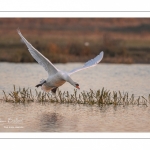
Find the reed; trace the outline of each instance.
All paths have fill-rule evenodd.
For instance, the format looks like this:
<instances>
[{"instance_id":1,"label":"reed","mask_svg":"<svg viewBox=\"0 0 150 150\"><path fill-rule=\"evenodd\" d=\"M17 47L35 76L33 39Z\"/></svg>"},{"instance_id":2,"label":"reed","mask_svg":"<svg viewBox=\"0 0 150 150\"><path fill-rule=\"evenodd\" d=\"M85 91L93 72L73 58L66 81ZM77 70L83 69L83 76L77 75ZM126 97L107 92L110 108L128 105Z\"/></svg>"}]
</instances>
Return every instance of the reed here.
<instances>
[{"instance_id":1,"label":"reed","mask_svg":"<svg viewBox=\"0 0 150 150\"><path fill-rule=\"evenodd\" d=\"M3 98L2 100L6 102L19 103L39 102L42 103L46 102L55 103L65 103L63 104L70 103L75 104L94 105L100 106L107 105L113 105L115 106L120 105L124 106L133 105L143 105L148 106L148 105L150 102L150 93L147 100L144 96L140 96L136 97L133 93L130 97L129 95L126 91L126 93L121 93L121 91L115 92L117 91L110 92L110 91L103 88L96 91L93 91L91 88L90 91L83 91L80 93L79 94L75 88L73 94L71 94L67 91L62 92L62 91L57 90L57 93L55 94L43 92L38 92L35 88L35 94L33 94L32 90L28 88L27 89L18 87L20 88L16 89L14 85L13 91L9 93L5 93L7 92L3 91Z\"/></svg>"}]
</instances>

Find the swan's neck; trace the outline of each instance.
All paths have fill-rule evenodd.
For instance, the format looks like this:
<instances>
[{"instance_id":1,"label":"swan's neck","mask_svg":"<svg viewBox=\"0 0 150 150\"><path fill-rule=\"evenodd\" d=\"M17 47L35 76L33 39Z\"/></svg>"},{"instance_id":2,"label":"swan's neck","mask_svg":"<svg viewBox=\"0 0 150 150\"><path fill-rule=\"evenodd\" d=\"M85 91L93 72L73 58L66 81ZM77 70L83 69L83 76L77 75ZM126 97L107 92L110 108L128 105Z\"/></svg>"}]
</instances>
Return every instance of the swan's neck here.
<instances>
[{"instance_id":1,"label":"swan's neck","mask_svg":"<svg viewBox=\"0 0 150 150\"><path fill-rule=\"evenodd\" d=\"M75 83L68 75L66 81L70 83L71 85L75 86Z\"/></svg>"}]
</instances>

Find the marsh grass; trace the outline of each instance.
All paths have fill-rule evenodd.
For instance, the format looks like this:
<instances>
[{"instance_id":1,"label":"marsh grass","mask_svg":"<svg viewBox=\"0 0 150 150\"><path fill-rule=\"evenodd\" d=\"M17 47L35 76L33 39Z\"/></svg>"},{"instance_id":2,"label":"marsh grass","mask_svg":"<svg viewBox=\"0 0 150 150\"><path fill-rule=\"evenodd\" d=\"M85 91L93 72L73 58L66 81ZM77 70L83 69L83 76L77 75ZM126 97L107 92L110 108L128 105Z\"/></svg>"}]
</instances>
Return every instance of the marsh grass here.
<instances>
[{"instance_id":1,"label":"marsh grass","mask_svg":"<svg viewBox=\"0 0 150 150\"><path fill-rule=\"evenodd\" d=\"M57 90L57 91L56 95L51 93L48 93L41 91L40 92L35 89L35 94L33 94L32 90L28 88L27 89L23 88L16 89L16 88L14 85L13 91L7 94L5 93L7 92L3 91L4 96L3 97L3 101L7 102L18 103L28 103L32 102L47 103L47 102L52 103L76 104L93 105L101 106L106 105L113 105L115 106L120 105L124 106L133 105L143 105L148 106L148 105L150 102L150 95L149 93L148 99L143 96L135 96L133 93L130 97L129 95L126 91L126 93L121 93L120 91L116 92L117 91L110 92L110 91L103 88L96 91L94 91L90 89L90 91L83 91L80 93L79 94L75 88L74 91L71 95L68 91L65 91L64 92Z\"/></svg>"},{"instance_id":2,"label":"marsh grass","mask_svg":"<svg viewBox=\"0 0 150 150\"><path fill-rule=\"evenodd\" d=\"M7 102L21 103L30 102L34 102L35 97L33 95L31 89L28 88L28 89L23 88L22 90L19 86L19 88L17 91L15 86L14 85L13 91L7 94L5 93L7 92L3 91L4 95L3 100Z\"/></svg>"}]
</instances>

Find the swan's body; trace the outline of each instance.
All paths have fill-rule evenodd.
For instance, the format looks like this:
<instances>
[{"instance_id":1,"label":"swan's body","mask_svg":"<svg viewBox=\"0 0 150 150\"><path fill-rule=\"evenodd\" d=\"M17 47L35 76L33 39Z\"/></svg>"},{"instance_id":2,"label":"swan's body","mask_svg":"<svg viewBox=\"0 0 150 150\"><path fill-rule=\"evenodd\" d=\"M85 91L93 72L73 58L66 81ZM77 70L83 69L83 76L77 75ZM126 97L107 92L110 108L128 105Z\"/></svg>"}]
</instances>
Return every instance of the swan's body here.
<instances>
[{"instance_id":1,"label":"swan's body","mask_svg":"<svg viewBox=\"0 0 150 150\"><path fill-rule=\"evenodd\" d=\"M68 78L69 78L71 77L67 76L67 73L64 73L60 71L59 70L56 74L49 76L48 77L46 81L46 83L42 84L42 89L47 92L51 91L49 90L54 90L58 88L58 87L62 85L66 82ZM74 82L71 83L74 84Z\"/></svg>"},{"instance_id":2,"label":"swan's body","mask_svg":"<svg viewBox=\"0 0 150 150\"><path fill-rule=\"evenodd\" d=\"M81 67L74 69L69 72L65 72L58 69L45 57L30 44L23 36L19 30L17 30L21 38L28 48L28 49L30 53L33 57L39 64L43 66L48 73L48 78L46 80L42 80L38 85L35 86L37 87L41 86L42 90L47 91L45 92L53 91L51 92L55 93L58 87L62 85L66 82L68 82L75 87L79 89L79 84L73 81L70 77L70 75L72 75L74 73L87 68L96 66L102 59L103 57L103 52L102 52L93 59L92 59L87 62Z\"/></svg>"}]
</instances>

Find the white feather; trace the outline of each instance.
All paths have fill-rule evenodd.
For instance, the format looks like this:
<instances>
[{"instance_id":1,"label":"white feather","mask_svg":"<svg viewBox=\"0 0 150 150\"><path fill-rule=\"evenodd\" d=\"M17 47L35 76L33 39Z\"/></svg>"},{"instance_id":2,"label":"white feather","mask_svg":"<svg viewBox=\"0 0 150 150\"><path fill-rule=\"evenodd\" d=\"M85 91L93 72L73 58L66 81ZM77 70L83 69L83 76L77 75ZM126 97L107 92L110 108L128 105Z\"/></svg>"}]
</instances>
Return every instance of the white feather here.
<instances>
[{"instance_id":1,"label":"white feather","mask_svg":"<svg viewBox=\"0 0 150 150\"><path fill-rule=\"evenodd\" d=\"M31 45L24 37L21 33L19 29L18 30L17 29L18 33L23 41L26 45L27 46L29 51L32 56L38 63L44 67L44 68L48 73L48 75L52 75L57 73L58 71L58 69L45 57Z\"/></svg>"},{"instance_id":2,"label":"white feather","mask_svg":"<svg viewBox=\"0 0 150 150\"><path fill-rule=\"evenodd\" d=\"M74 73L82 70L85 69L96 66L102 59L104 54L103 50L102 52L93 59L92 59L88 61L82 66L72 70L68 73L70 75Z\"/></svg>"}]
</instances>

